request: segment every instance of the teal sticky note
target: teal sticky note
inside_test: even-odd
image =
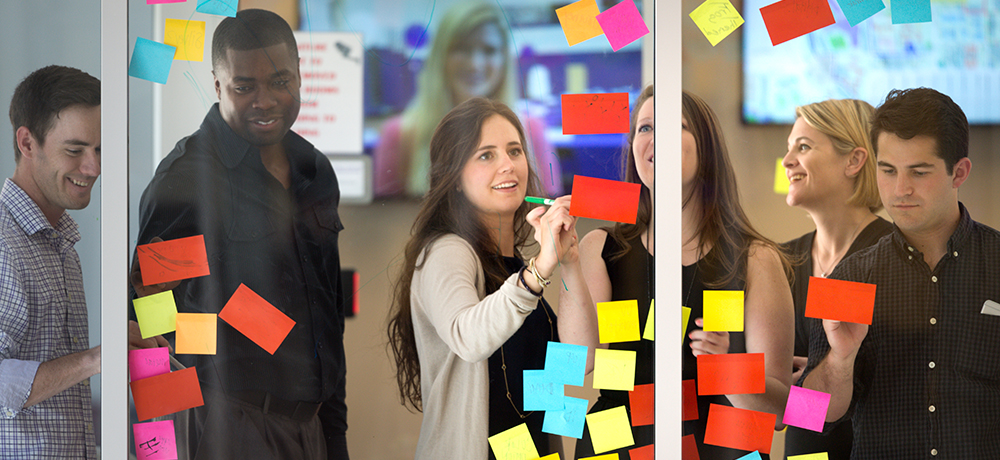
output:
[[[524,388],[523,397],[523,411],[536,411],[559,410],[564,409],[564,399],[565,397],[563,384],[558,384],[553,381],[545,370],[523,370],[523,384]]]
[[[586,369],[587,356],[588,350],[586,346],[569,344],[549,341],[547,347],[545,362],[545,369],[554,383],[578,386],[583,386]]]
[[[925,23],[924,22],[932,22],[931,4],[930,0],[892,0],[890,4],[892,24]]]
[[[838,0],[839,5],[851,27],[853,27],[879,12],[883,10],[885,6],[882,0]]]
[[[543,432],[562,436],[572,437],[578,439],[582,437],[588,405],[588,400],[566,396],[564,400],[564,409],[559,411],[546,411],[544,416],[542,430]]]
[[[134,77],[166,85],[176,49],[175,47],[143,38],[137,36],[129,66],[128,75]]]
[[[762,458],[759,453],[758,451],[754,451],[737,459],[738,460],[761,460]]]
[[[196,11],[201,13],[232,17],[236,16],[238,5],[238,0],[198,0]]]

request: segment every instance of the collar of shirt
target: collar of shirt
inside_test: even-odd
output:
[[[55,228],[52,227],[37,204],[32,200],[24,190],[8,178],[4,183],[0,196],[0,201],[8,210],[18,224],[27,235],[33,235],[41,232],[50,239],[58,238],[65,241],[69,248],[81,239],[77,223],[64,211]]]
[[[960,216],[959,224],[949,239],[947,245],[947,255],[951,255],[961,251],[967,242],[973,228],[973,220],[963,203],[959,202]],[[910,245],[901,231],[895,224],[893,224],[892,239],[896,248],[900,251],[902,255],[911,255],[918,256],[921,261],[924,255],[918,250]]]

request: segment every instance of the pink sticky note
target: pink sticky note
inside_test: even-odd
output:
[[[133,425],[133,430],[136,448],[136,459],[141,460],[173,460],[178,458],[176,446],[176,440],[175,429],[173,420],[167,420],[157,422],[137,423]]]
[[[613,51],[617,51],[623,47],[649,33],[649,30],[644,21],[633,0],[625,0],[595,16],[612,47]]]
[[[169,353],[167,347],[154,348],[130,350],[128,354],[128,361],[130,381],[134,381],[158,375],[169,373]]]
[[[791,385],[783,419],[784,424],[818,432],[822,432],[828,409],[830,403],[831,395],[826,393]]]

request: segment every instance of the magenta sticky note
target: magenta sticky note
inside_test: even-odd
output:
[[[818,432],[822,432],[828,409],[830,403],[831,395],[826,393],[791,385],[783,419],[784,424]]]
[[[135,381],[154,376],[168,373],[170,371],[169,366],[169,353],[167,347],[154,348],[130,350],[128,356],[128,362],[130,381]]]
[[[626,0],[598,14],[596,18],[612,47],[615,52],[650,32],[644,21],[633,0]]]
[[[133,430],[136,447],[136,459],[141,460],[174,460],[178,458],[176,444],[176,438],[173,420],[142,423],[133,424]]]

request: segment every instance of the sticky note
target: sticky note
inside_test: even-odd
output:
[[[205,21],[170,19],[170,18],[165,19],[164,39],[163,43],[177,48],[173,59],[178,60],[203,62],[204,56],[205,28]]]
[[[295,324],[293,320],[265,300],[245,285],[241,284],[223,308],[218,317],[236,329],[252,341],[273,355],[281,343]]]
[[[654,444],[644,446],[629,450],[629,456],[630,460],[654,460]]]
[[[174,460],[178,458],[176,444],[176,438],[173,420],[159,421],[133,424],[133,432],[136,446],[135,450],[137,460]]]
[[[776,415],[757,411],[742,409],[721,405],[711,404],[709,410],[704,441],[707,444],[749,451],[758,451],[764,454],[770,454]]]
[[[805,317],[843,321],[870,325],[872,322],[876,290],[876,285],[872,284],[832,279],[816,277],[810,277],[808,286],[805,313]]]
[[[134,381],[170,372],[169,363],[169,352],[167,347],[159,347],[157,348],[136,349],[128,351],[128,362],[130,381]]]
[[[603,33],[601,26],[597,21],[596,17],[600,12],[596,0],[581,0],[576,2],[562,7],[555,10],[569,47],[598,36]]]
[[[131,382],[130,386],[137,415],[140,421],[162,416],[199,406],[204,404],[196,370],[193,366],[192,367]]]
[[[619,3],[598,14],[596,18],[609,42],[613,51],[617,51],[627,45],[649,33],[649,30],[644,21],[633,0],[624,0]]]
[[[931,4],[931,0],[894,0],[890,2],[891,18],[893,24],[924,23],[932,21]]]
[[[682,380],[682,421],[695,420],[699,419],[700,415],[699,414],[697,398],[697,385],[695,379]]]
[[[575,175],[573,181],[570,214],[574,216],[634,224],[636,220],[641,186],[639,184]]]
[[[623,350],[603,349],[597,348],[595,352],[595,356],[593,384],[594,389],[603,389],[627,391],[632,391],[634,387],[636,355],[635,350]]]
[[[638,308],[638,302],[634,299],[625,301],[599,302],[595,305],[597,310],[600,343],[612,343],[636,341],[640,340]]]
[[[168,79],[170,69],[176,49],[172,46],[152,41],[141,37],[137,37],[127,75],[161,84],[166,84]]]
[[[133,299],[133,304],[141,335],[144,339],[174,331],[175,329],[177,311],[173,291],[165,291],[155,294]]]
[[[761,458],[759,451],[755,451],[738,458],[737,460],[762,460],[762,456]]]
[[[681,328],[682,332],[682,345],[686,335],[689,322],[690,318],[691,310],[689,307],[681,306],[682,314]]]
[[[829,460],[828,452],[821,452],[823,453],[801,454],[803,455],[788,456],[786,460]]]
[[[558,453],[554,453],[540,458],[537,460],[560,460],[560,457]]]
[[[787,195],[789,192],[790,181],[787,176],[786,170],[783,164],[783,158],[779,157],[776,162],[774,181],[774,193]]]
[[[547,371],[543,370],[523,370],[523,411],[535,411],[562,410],[565,398],[563,385],[555,382],[549,377]]]
[[[207,260],[206,249],[203,235],[188,237],[137,246],[137,256],[144,286],[147,286],[203,276],[210,274]]]
[[[629,406],[631,410],[631,426],[638,426],[651,425],[654,421],[654,384],[644,384],[642,385],[635,385],[633,389],[629,394]]]
[[[232,17],[236,16],[238,4],[238,0],[198,0],[196,11],[201,13]]]
[[[822,432],[831,398],[830,394],[792,385],[790,390],[783,418],[784,424],[818,432]]]
[[[744,328],[744,291],[708,290],[703,291],[704,330],[711,332],[742,332]]]
[[[853,27],[879,12],[883,10],[885,6],[882,0],[838,0],[838,4],[843,12],[851,27]]]
[[[765,393],[765,384],[764,353],[730,353],[728,354],[705,354],[697,356],[697,378],[699,395],[756,394]]]
[[[681,441],[682,447],[682,460],[700,460],[699,453],[697,449],[697,442],[693,435],[687,435],[682,437]]]
[[[556,383],[578,386],[583,386],[586,370],[588,347],[585,346],[548,341],[544,367],[550,377]]]
[[[586,416],[587,424],[593,443],[594,452],[598,454],[635,445],[626,409],[623,405],[614,408],[592,413]]]
[[[176,317],[176,340],[175,353],[180,354],[216,355],[217,333],[217,315],[206,313],[178,313]]]
[[[835,23],[832,11],[827,0],[781,0],[770,5],[760,8],[760,11],[773,46],[809,33]]]
[[[585,93],[581,94],[561,94],[561,102],[563,134],[603,134],[628,133],[630,120],[628,93]]]
[[[654,341],[655,337],[655,324],[654,303],[655,299],[650,301],[650,308],[647,317],[642,337],[645,340]],[[688,308],[688,315],[690,311]]]
[[[520,460],[536,460],[539,456],[526,424],[523,423],[515,427],[502,432],[488,438],[489,445],[497,459]]]
[[[613,454],[608,454],[581,458],[578,460],[619,460],[620,456],[616,453],[611,453]]]
[[[556,411],[545,411],[544,416],[542,430],[543,432],[561,436],[572,437],[578,439],[582,438],[586,413],[588,409],[589,402],[585,399],[576,398],[566,396],[563,401],[564,409]]]
[[[745,21],[729,0],[707,0],[689,14],[690,17],[708,40],[713,47],[742,25]]]

